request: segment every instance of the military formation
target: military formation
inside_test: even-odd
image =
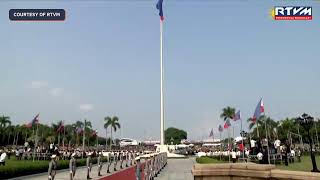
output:
[[[151,180],[158,175],[167,163],[167,157],[166,153],[160,153],[148,152],[140,151],[142,152],[134,151],[119,151],[103,152],[86,152],[86,175],[87,179],[91,179],[91,173],[97,173],[98,176],[102,176],[101,171],[105,167],[108,173],[110,173],[112,167],[114,172],[128,167],[135,166],[135,175],[137,180]],[[60,157],[55,154],[53,154],[49,163],[48,174],[48,180],[54,180],[58,166],[57,162]],[[77,164],[77,152],[73,152],[70,156],[69,165],[69,174],[70,180],[74,180],[76,174]],[[97,172],[93,172],[92,171],[93,159],[96,159]],[[118,166],[121,169],[117,169]]]

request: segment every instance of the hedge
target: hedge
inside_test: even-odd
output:
[[[0,179],[14,178],[15,177],[28,175],[47,172],[48,170],[49,161],[42,160],[33,162],[32,160],[8,160],[5,166],[0,166]],[[61,160],[59,161],[58,162],[58,167],[57,165],[58,170],[64,169],[68,169],[69,167],[69,160]],[[86,159],[77,159],[77,167],[86,165]],[[94,158],[92,160],[93,164],[97,164],[97,160],[98,159]]]

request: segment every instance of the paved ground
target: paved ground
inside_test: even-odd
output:
[[[168,159],[168,163],[167,165],[155,179],[156,180],[192,180],[194,179],[191,172],[192,167],[196,162],[194,157],[191,157],[187,159]]]
[[[102,176],[99,177],[97,173],[97,166],[95,165],[93,166],[91,171],[90,176],[93,179],[91,180],[96,180],[104,176],[114,174],[112,173],[116,173],[113,171],[113,163],[110,167],[110,169],[111,173],[107,173],[107,166],[105,163],[102,168],[101,173]],[[13,180],[47,180],[48,178],[48,177],[47,173],[40,173],[42,174],[37,174],[28,176],[24,176],[16,178],[11,179]],[[86,180],[86,167],[78,167],[76,171],[75,180]],[[69,175],[69,171],[65,170],[59,170],[56,175],[55,178],[55,180],[68,180],[70,179]],[[118,172],[120,171],[120,164],[119,162],[117,168],[119,170],[115,172]]]

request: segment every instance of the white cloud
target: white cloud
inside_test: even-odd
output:
[[[56,97],[61,95],[63,91],[63,89],[61,88],[54,88],[50,90],[49,93],[51,95]]]
[[[31,88],[36,89],[43,88],[48,86],[48,82],[44,81],[32,81],[29,86]]]
[[[93,109],[94,108],[93,104],[80,104],[80,106],[79,107],[81,111],[86,112],[87,112]]]

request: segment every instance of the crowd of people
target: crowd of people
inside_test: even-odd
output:
[[[235,143],[231,146],[226,146],[226,148],[222,148],[218,147],[218,148],[209,149],[199,154],[199,156],[224,157],[229,157],[233,162],[237,162],[240,159],[247,161],[256,161],[261,164],[267,164],[272,163],[268,161],[277,162],[275,161],[294,163],[296,158],[298,162],[301,162],[301,156],[304,148],[299,145],[294,145],[287,142],[282,142],[277,138],[273,143],[269,142],[269,144],[266,139],[257,140],[251,139],[247,144],[247,146],[241,142]],[[233,147],[229,149],[228,147]]]

